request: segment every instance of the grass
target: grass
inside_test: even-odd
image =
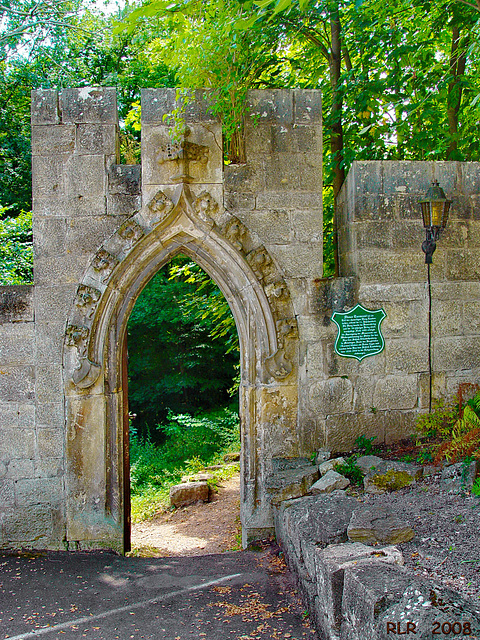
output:
[[[168,435],[164,445],[157,445],[149,441],[142,441],[133,433],[130,438],[131,506],[132,522],[136,523],[153,517],[156,513],[163,512],[169,508],[169,493],[170,487],[180,482],[182,477],[195,474],[208,466],[222,463],[224,454],[240,450],[238,414],[230,409],[224,409],[196,416],[184,415],[169,415],[167,424],[160,427]],[[231,477],[238,471],[238,465],[233,465],[209,471],[214,478],[208,483],[215,489],[218,483]]]

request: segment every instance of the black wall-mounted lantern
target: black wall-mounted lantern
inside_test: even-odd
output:
[[[431,290],[430,267],[432,260],[433,254],[436,248],[436,243],[447,224],[451,201],[447,199],[443,190],[439,185],[438,181],[434,180],[427,192],[424,199],[420,201],[423,218],[423,222],[426,232],[426,238],[422,244],[422,249],[425,254],[425,262],[427,266],[428,298],[428,357],[429,379],[429,410],[431,413],[432,407],[432,397],[433,393],[432,382],[432,301]]]
[[[438,181],[434,180],[427,192],[424,199],[420,201],[423,218],[423,222],[426,232],[426,238],[422,245],[422,249],[425,254],[425,264],[431,264],[433,254],[436,248],[436,243],[441,233],[447,224],[451,201],[447,199],[443,190],[439,185]]]

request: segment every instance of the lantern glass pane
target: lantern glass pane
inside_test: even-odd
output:
[[[432,225],[431,218],[431,203],[429,202],[421,202],[422,211],[423,219],[423,223],[424,227],[429,227]]]
[[[431,203],[432,214],[432,223],[431,221],[432,226],[442,227],[443,209],[444,201],[435,201]]]

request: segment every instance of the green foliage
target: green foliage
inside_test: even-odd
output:
[[[416,421],[416,428],[418,433],[423,437],[448,437],[451,432],[453,425],[458,418],[458,406],[453,404],[452,402],[446,403],[444,399],[440,399],[434,402],[432,412],[419,415]]]
[[[472,494],[480,498],[480,477],[477,477],[474,482],[471,490]]]
[[[231,401],[229,392],[237,375],[238,357],[236,329],[227,304],[216,286],[201,269],[184,256],[177,256],[171,263],[159,271],[146,286],[136,303],[128,322],[129,376],[129,399],[130,411],[136,415],[135,424],[144,438],[149,424],[152,438],[159,441],[164,437],[163,432],[153,425],[163,424],[170,409],[175,414],[194,413],[224,406]]]
[[[356,464],[356,456],[354,455],[345,459],[345,464],[337,464],[334,469],[335,471],[348,478],[353,485],[362,485],[363,481],[364,475],[363,471]]]
[[[23,212],[15,218],[8,218],[0,219],[0,285],[8,285],[29,284],[33,283],[33,258],[32,235],[32,216],[31,212]],[[5,212],[5,208],[0,208],[0,213]]]
[[[373,447],[373,441],[377,438],[375,436],[368,438],[363,434],[355,440],[355,444],[358,449],[366,455],[370,455],[372,451]]]
[[[441,442],[436,448],[434,460],[438,462],[444,458],[454,463],[472,456],[476,459],[480,459],[480,391],[477,390],[473,398],[467,401],[461,413],[458,402],[455,404],[451,403],[447,404],[442,400],[437,403],[432,413],[420,415],[417,419],[417,431],[424,437],[433,437],[440,438]]]
[[[182,476],[198,472],[207,465],[220,462],[224,453],[240,449],[238,414],[229,409],[224,409],[194,417],[186,414],[180,415],[169,414],[168,422],[160,428],[167,434],[166,440],[160,447],[149,440],[143,440],[136,435],[131,435],[130,444],[132,512],[133,521],[137,521],[151,516],[161,508],[168,506],[169,488],[180,481]],[[231,466],[223,472],[215,479],[219,480],[233,471]]]
[[[433,457],[431,452],[427,450],[423,451],[422,451],[418,454],[416,459],[417,463],[422,464],[428,464],[433,462]]]

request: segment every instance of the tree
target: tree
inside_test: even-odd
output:
[[[138,416],[134,423],[144,436],[148,427],[154,435],[156,426],[164,422],[170,409],[173,413],[194,413],[223,407],[232,401],[228,391],[234,383],[238,365],[238,353],[235,326],[226,302],[220,315],[218,311],[219,299],[223,297],[219,290],[199,267],[183,256],[178,256],[168,265],[159,271],[146,286],[133,309],[128,326],[129,372],[129,409]],[[196,288],[200,282],[201,294]],[[161,432],[155,436],[161,439]]]

